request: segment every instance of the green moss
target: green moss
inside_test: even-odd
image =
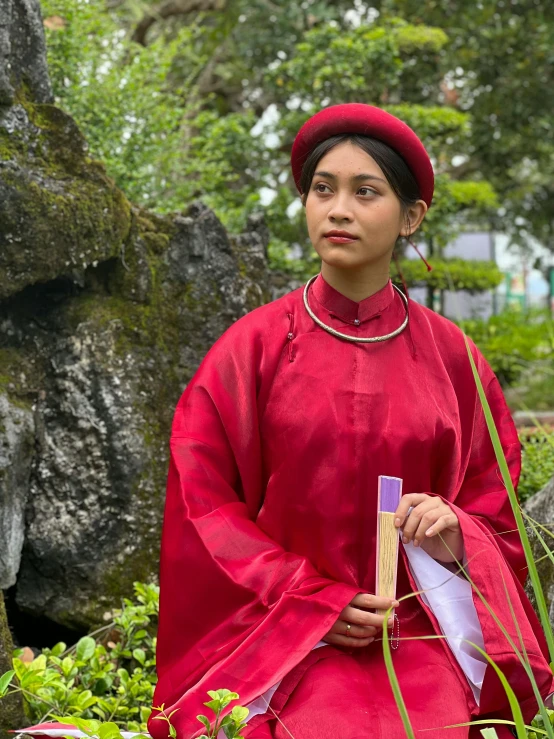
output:
[[[6,132],[0,129],[0,160],[4,161],[8,161],[13,158],[16,151],[12,145],[9,137]]]
[[[17,171],[6,171],[3,176],[4,185],[17,196],[11,198],[10,206],[2,209],[3,231],[12,235],[11,240],[3,243],[0,258],[0,275],[0,297],[9,295],[28,284],[51,279],[71,269],[80,269],[95,260],[100,261],[119,254],[122,244],[128,236],[131,220],[130,205],[123,194],[107,182],[100,188],[98,182],[85,178],[66,178],[61,187],[45,185],[43,179],[36,181]]]
[[[24,410],[30,410],[33,403],[35,392],[29,388],[36,387],[42,374],[39,364],[33,361],[26,351],[12,348],[0,348],[0,394],[6,394],[11,404]]]
[[[131,230],[131,204],[107,175],[102,164],[87,157],[85,141],[75,123],[67,114],[51,105],[36,105],[28,102],[23,95],[23,106],[32,124],[10,133],[0,126],[0,158],[14,162],[16,166],[5,169],[2,176],[5,199],[0,209],[4,238],[0,240],[0,299],[14,293],[26,285],[51,279],[72,270],[79,271],[92,262],[118,255]]]

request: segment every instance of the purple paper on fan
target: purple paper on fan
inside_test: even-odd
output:
[[[384,476],[379,476],[379,511],[394,513],[398,506],[401,498],[402,490],[402,481],[400,478]]]

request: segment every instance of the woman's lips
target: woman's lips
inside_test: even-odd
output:
[[[341,244],[350,243],[351,243],[357,240],[357,238],[346,237],[342,236],[337,236],[331,235],[333,236],[325,236],[325,238],[333,243]]]

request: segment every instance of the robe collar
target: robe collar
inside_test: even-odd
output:
[[[330,313],[347,322],[357,325],[365,321],[378,316],[391,304],[394,298],[394,289],[390,280],[383,288],[376,293],[360,301],[355,301],[345,296],[326,282],[321,273],[317,276],[311,287],[311,291],[318,303]]]

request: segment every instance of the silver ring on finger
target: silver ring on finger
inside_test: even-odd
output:
[[[347,623],[346,627],[346,631],[345,635],[348,637],[352,636],[351,635],[351,629],[352,625],[349,623]]]

